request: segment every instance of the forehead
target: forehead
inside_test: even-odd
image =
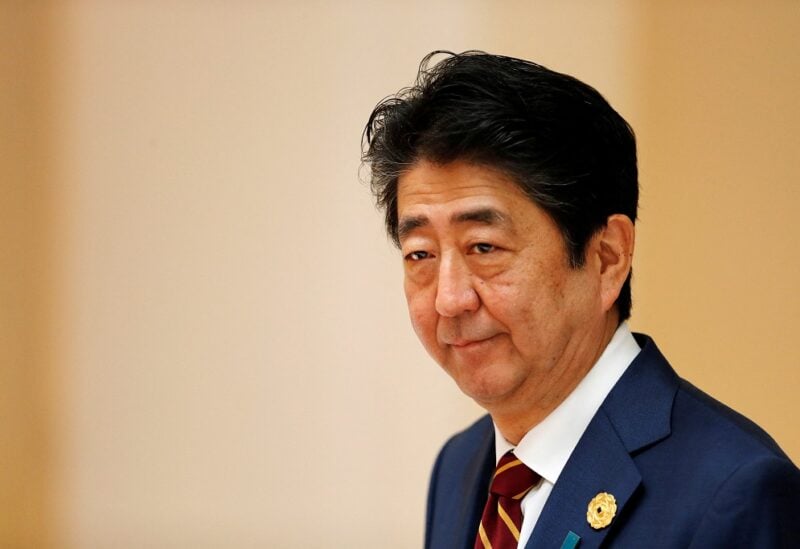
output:
[[[499,199],[530,201],[514,181],[501,171],[487,167],[462,161],[457,161],[446,164],[436,164],[422,159],[414,164],[412,168],[403,173],[398,180],[398,206],[407,206],[418,203],[433,202],[440,202],[475,196],[495,197]]]
[[[444,216],[451,221],[482,221],[486,223],[497,223],[516,224],[523,218],[530,216],[532,210],[540,210],[510,177],[495,169],[460,161],[442,165],[421,160],[398,178],[397,205],[400,228],[406,223],[414,224],[414,220],[421,220],[426,224]],[[471,212],[476,215],[465,215]]]

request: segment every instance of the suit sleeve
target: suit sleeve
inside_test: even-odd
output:
[[[691,543],[690,549],[726,548],[795,549],[800,548],[800,471],[787,458],[770,456],[747,464],[737,469],[720,487],[709,506]]]

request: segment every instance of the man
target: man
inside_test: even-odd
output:
[[[459,388],[490,413],[446,442],[434,466],[428,498],[426,548],[704,547],[800,547],[800,530],[792,517],[800,508],[800,472],[765,432],[678,377],[649,337],[631,333],[626,322],[631,310],[630,283],[638,194],[635,142],[632,130],[597,91],[573,78],[523,60],[468,51],[432,65],[431,54],[423,60],[416,84],[376,106],[366,127],[364,160],[370,164],[373,192],[385,213],[388,232],[403,252],[405,291],[413,327],[430,355],[452,376]]]

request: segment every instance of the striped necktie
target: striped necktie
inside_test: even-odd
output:
[[[541,477],[526,466],[509,451],[499,460],[490,488],[490,492],[481,521],[475,543],[475,549],[517,549],[522,519],[521,500],[539,481]]]

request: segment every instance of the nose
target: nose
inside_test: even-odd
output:
[[[442,257],[439,266],[435,307],[439,315],[446,317],[455,317],[466,312],[474,312],[480,307],[480,299],[474,287],[473,275],[464,261],[457,257]]]

